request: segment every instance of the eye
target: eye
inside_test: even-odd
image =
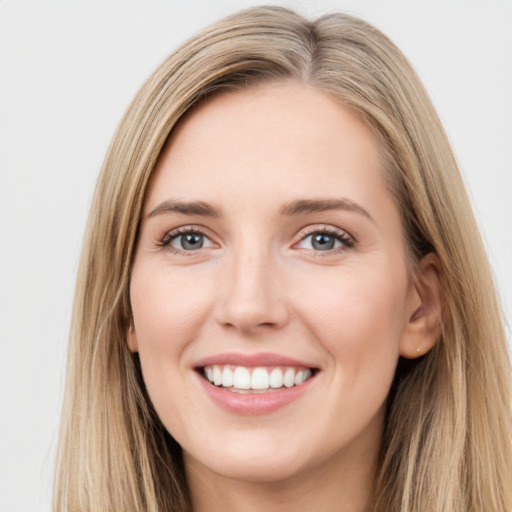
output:
[[[303,237],[297,245],[298,248],[324,252],[344,248],[350,248],[354,246],[353,240],[345,233],[341,231],[324,230],[315,231]]]
[[[197,229],[188,229],[186,228],[173,231],[167,234],[162,241],[162,246],[171,247],[177,251],[189,252],[198,250],[204,248],[212,247],[214,244],[207,236]]]

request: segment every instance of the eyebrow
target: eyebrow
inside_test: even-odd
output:
[[[343,210],[357,213],[362,215],[373,221],[372,217],[363,207],[356,203],[347,199],[321,199],[319,200],[299,200],[293,201],[283,206],[280,210],[280,214],[284,216],[293,216],[317,212],[322,212],[332,210]]]
[[[186,215],[196,215],[215,218],[222,217],[222,212],[206,202],[201,201],[185,202],[172,199],[164,201],[157,206],[148,214],[148,218],[164,213],[178,213]]]
[[[373,221],[371,215],[362,207],[358,204],[347,199],[318,199],[314,200],[304,199],[293,201],[282,206],[279,213],[283,216],[295,216],[318,212],[322,212],[332,210],[341,210],[354,212],[362,215]],[[214,218],[218,218],[223,216],[221,211],[208,203],[201,201],[186,202],[173,199],[169,199],[159,204],[146,216],[150,218],[163,213],[178,213],[186,215],[195,215]]]

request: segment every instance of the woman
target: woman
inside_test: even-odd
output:
[[[306,510],[445,511],[511,510],[510,371],[500,312],[482,244],[449,144],[425,91],[404,57],[386,37],[364,22],[345,15],[328,15],[312,23],[285,9],[266,7],[241,12],[208,28],[166,60],[141,89],[121,123],[108,152],[92,206],[78,279],[54,510],[287,510],[296,505]]]

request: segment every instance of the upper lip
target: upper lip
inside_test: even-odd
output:
[[[313,364],[283,355],[265,352],[261,353],[254,353],[250,354],[229,352],[213,355],[202,359],[193,365],[197,368],[214,365],[230,364],[236,366],[252,367],[273,366],[285,366],[311,368],[318,368]]]

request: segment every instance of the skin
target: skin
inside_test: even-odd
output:
[[[399,210],[385,184],[378,144],[371,131],[355,114],[322,91],[294,82],[285,82],[219,95],[196,109],[181,122],[162,153],[148,189],[131,279],[132,327],[128,336],[130,350],[139,352],[145,383],[159,418],[182,447],[194,511],[291,510],[294,504],[304,510],[352,512],[369,508],[386,399],[399,355],[413,358],[428,351],[437,340],[440,296],[435,259],[428,257],[416,267],[407,262]],[[203,390],[193,366],[202,358],[226,352],[248,353],[269,352],[300,359],[320,369],[305,393],[291,403],[269,414],[247,416],[227,411],[214,404]],[[295,200],[342,200],[357,207],[282,215],[281,210]],[[217,217],[170,211],[158,206],[170,200],[206,202],[221,212]],[[203,248],[185,250],[176,229],[188,226],[205,234]],[[341,238],[333,249],[325,251],[312,244],[311,232],[327,231]]]

